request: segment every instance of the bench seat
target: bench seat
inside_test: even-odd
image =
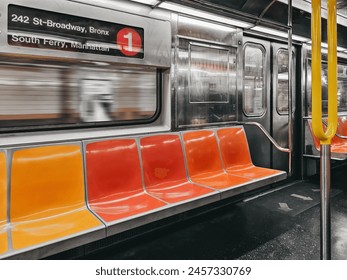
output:
[[[231,197],[286,178],[286,172],[253,166],[245,133],[242,127],[227,128],[190,131],[105,140],[89,141],[57,145],[40,146],[8,149],[6,153],[0,151],[0,258],[40,258],[76,247],[144,225]],[[6,156],[11,159],[10,175],[7,170]],[[9,206],[6,202],[10,196]],[[8,179],[11,183],[8,190]],[[85,151],[84,159],[81,151]]]

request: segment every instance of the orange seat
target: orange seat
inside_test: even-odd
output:
[[[347,116],[340,116],[342,117],[338,117],[338,122],[337,133],[343,136],[347,136]],[[347,141],[345,138],[344,141]]]
[[[233,174],[242,176],[253,179],[261,179],[266,177],[279,175],[285,173],[282,171],[267,168],[263,168],[254,166],[251,158],[247,140],[244,130],[240,127],[235,127],[233,128],[224,128],[217,131],[223,163],[225,168],[228,172]]]
[[[0,151],[0,254],[7,252],[8,248],[7,223],[7,193],[6,162],[6,158],[4,153]]]
[[[347,154],[347,140],[339,137],[338,136],[334,136],[331,141],[331,151],[332,153],[343,154]],[[308,122],[312,135],[315,147],[319,152],[320,150],[320,140],[314,135],[312,127],[312,120],[308,120]],[[345,133],[343,130],[344,125],[343,123],[340,127],[340,118],[339,120],[338,133],[342,134],[340,135],[345,135],[341,133]],[[322,124],[323,128],[325,128],[324,125],[325,124]]]
[[[312,135],[315,147],[319,152],[320,149],[320,141],[315,135],[313,132],[312,124],[312,120],[308,120],[308,122]],[[322,125],[324,129],[324,125],[322,123]]]
[[[139,157],[136,143],[134,139],[117,139],[91,143],[87,144],[86,155],[87,170],[88,190],[88,199],[91,209],[97,213],[104,221],[109,222],[115,221],[135,215],[144,213],[161,207],[167,204],[149,195],[145,192],[143,187],[141,173]]]
[[[331,143],[331,152],[334,153],[338,153],[347,154],[347,139],[344,139],[336,135],[332,138]],[[347,133],[347,118],[345,117],[338,117],[338,120],[337,133],[343,136],[344,134],[346,137]]]
[[[13,249],[16,250],[46,242],[52,243],[58,239],[64,239],[96,229],[102,228],[102,223],[86,208],[85,197],[83,170],[81,149],[79,145],[72,145],[50,146],[30,148],[14,151],[12,161],[11,184],[10,218],[12,231],[12,239]]]
[[[252,180],[250,179],[226,173],[222,167],[218,146],[214,132],[206,130],[200,131],[184,132],[183,136],[189,174],[193,182],[199,183],[205,185],[218,189],[224,189],[248,183]]]
[[[140,140],[145,183],[147,191],[151,194],[158,197],[163,200],[172,203],[199,197],[215,191],[188,182],[180,139],[178,135],[167,134],[169,135],[160,135],[145,137]]]

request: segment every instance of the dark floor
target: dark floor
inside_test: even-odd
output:
[[[147,234],[143,236],[112,247],[95,254],[89,255],[83,259],[221,259],[273,259],[280,260],[295,259],[299,260],[308,259],[319,259],[320,226],[319,215],[320,210],[319,201],[319,185],[314,181],[309,182],[301,182],[268,194],[260,196],[250,200],[227,206],[186,222]],[[347,259],[347,190],[343,178],[344,171],[333,174],[332,185],[332,254],[333,259]]]

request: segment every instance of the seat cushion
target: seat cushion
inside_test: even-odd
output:
[[[184,181],[177,182],[169,182],[165,184],[164,183],[156,186],[152,186],[150,190],[148,190],[149,193],[165,201],[170,203],[174,203],[186,200],[197,198],[207,194],[213,192],[213,190]]]
[[[105,222],[110,222],[130,217],[138,214],[142,214],[158,208],[162,207],[167,204],[143,192],[126,196],[122,198],[109,196],[105,199],[94,200],[90,205],[91,209],[101,217]]]
[[[267,177],[275,176],[283,173],[283,171],[281,171],[273,169],[258,167],[251,165],[247,165],[249,166],[242,166],[242,168],[236,167],[231,167],[227,169],[227,172],[231,173],[231,174],[253,179],[261,179]]]
[[[239,176],[223,173],[205,173],[203,174],[197,175],[191,177],[192,181],[197,183],[211,187],[217,189],[225,189],[233,187],[250,183],[253,180]]]
[[[100,221],[87,210],[88,209],[81,208],[59,215],[52,216],[44,218],[32,216],[27,218],[26,222],[12,223],[12,234],[13,248],[16,250],[46,242],[67,238],[72,235],[80,233],[101,225]]]

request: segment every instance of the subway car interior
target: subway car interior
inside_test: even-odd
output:
[[[197,259],[282,260],[347,259],[347,0],[143,0],[0,0],[0,259],[165,259]]]

